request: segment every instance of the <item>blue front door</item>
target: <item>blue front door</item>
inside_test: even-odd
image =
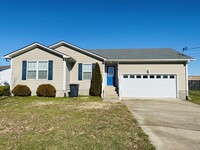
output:
[[[107,69],[107,85],[113,85],[114,87],[115,81],[115,67],[113,66],[108,66]]]

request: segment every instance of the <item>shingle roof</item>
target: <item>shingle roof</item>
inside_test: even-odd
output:
[[[192,57],[185,55],[173,49],[169,48],[147,48],[143,49],[105,49],[87,50],[89,51],[96,54],[106,58],[109,59],[193,59]]]
[[[55,54],[64,58],[69,58],[69,56],[61,52],[54,50],[43,45],[37,42],[36,42],[34,43],[33,43],[29,45],[15,51],[7,54],[2,57],[5,58],[9,58],[9,59],[17,56],[23,53],[31,50],[35,48],[39,48],[38,47],[43,49],[51,53]]]
[[[0,66],[0,71],[7,70],[5,69],[10,69],[10,66],[8,65],[6,66]]]

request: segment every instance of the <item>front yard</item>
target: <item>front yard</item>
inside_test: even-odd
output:
[[[199,104],[200,104],[200,90],[190,90],[189,92],[189,96],[190,100],[188,100],[194,103]]]
[[[66,98],[52,98],[30,97],[9,97],[9,98],[0,100],[0,149],[38,149],[36,150],[45,149],[81,149],[98,149],[112,150],[123,149],[155,149],[149,142],[148,138],[141,129],[136,121],[126,107],[122,104],[117,104],[103,103],[100,98],[94,97]]]

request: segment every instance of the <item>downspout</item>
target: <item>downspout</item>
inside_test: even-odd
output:
[[[13,80],[12,76],[13,68],[13,61],[11,57],[10,62],[10,70],[11,68],[10,74],[11,72],[10,78],[11,76],[10,85],[10,91],[12,91],[13,85],[12,78]]]
[[[104,89],[105,85],[104,87],[105,81],[105,60],[102,64],[102,86],[101,93],[101,97],[104,98]]]
[[[66,62],[64,58],[63,60],[63,87],[64,97],[66,97]]]
[[[121,80],[119,70],[119,63],[118,61],[117,65],[118,79],[118,88],[119,100],[121,100]]]
[[[185,80],[186,86],[186,100],[189,100],[188,93],[188,65],[189,61],[187,61],[185,67],[185,74],[186,78],[185,76],[186,82]]]

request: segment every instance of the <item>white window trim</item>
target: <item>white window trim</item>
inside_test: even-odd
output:
[[[26,79],[29,80],[48,80],[48,75],[49,69],[48,71],[49,65],[48,61],[49,62],[48,60],[29,60],[27,61],[26,74]],[[39,68],[39,63],[40,61],[44,61],[47,62],[47,78],[45,79],[40,79],[38,78]],[[29,79],[28,76],[28,62],[31,62],[34,61],[36,62],[36,78],[34,79]],[[44,70],[43,69],[43,71],[44,71]]]
[[[86,63],[87,64],[82,64],[82,80],[91,80],[92,78],[92,73],[93,71],[92,64]],[[91,79],[84,79],[84,77],[83,72],[84,74],[83,67],[85,65],[90,65],[91,67]]]
[[[40,80],[47,80],[48,78],[48,66],[49,68],[48,63],[50,61],[44,60],[39,60],[37,63],[37,79]],[[39,71],[47,71],[47,78],[45,79],[40,79],[38,78],[39,74]],[[45,70],[41,70],[43,69],[39,70],[39,62],[42,62],[40,61],[47,62],[47,69]]]
[[[35,60],[29,60],[28,62],[27,60],[26,73],[26,79],[29,80],[36,80],[37,78],[37,61]],[[28,63],[30,62],[36,62],[36,79],[29,79],[28,76],[28,71],[32,70],[33,69],[28,69]]]

